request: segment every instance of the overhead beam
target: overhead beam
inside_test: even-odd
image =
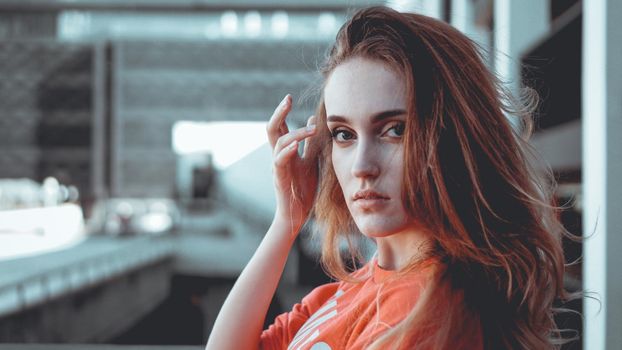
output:
[[[330,11],[347,11],[351,9],[374,5],[383,5],[385,1],[371,0],[354,1],[314,0],[293,1],[289,0],[262,0],[258,1],[246,0],[150,0],[58,0],[5,0],[0,2],[0,12],[51,12],[69,10],[95,11],[99,10],[114,11],[167,11],[192,12],[199,11],[251,10],[274,11],[278,10],[307,12]]]

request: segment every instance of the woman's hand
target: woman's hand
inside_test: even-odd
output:
[[[309,145],[309,137],[318,133],[312,128],[303,128],[289,132],[284,120],[291,109],[291,98],[288,94],[275,111],[267,126],[267,132],[273,152],[273,164],[277,203],[277,208],[274,220],[250,261],[240,275],[222,307],[214,324],[206,350],[239,349],[258,349],[265,317],[281,276],[295,237],[309,215],[315,196],[317,184],[317,154],[313,145]],[[297,144],[306,139],[302,157],[297,153]],[[308,127],[314,123],[314,117],[308,119]]]
[[[270,144],[273,150],[273,166],[277,205],[276,210],[275,220],[281,220],[290,227],[292,235],[296,235],[306,220],[312,207],[317,187],[318,169],[317,156],[311,155],[308,138],[316,134],[315,117],[311,116],[308,120],[306,127],[290,131],[285,122],[287,116],[291,109],[292,99],[289,93],[276,109],[267,126],[267,132]],[[305,139],[302,155],[298,154],[298,144]]]

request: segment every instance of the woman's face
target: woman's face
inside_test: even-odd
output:
[[[328,79],[324,92],[328,128],[332,135],[332,164],[349,210],[359,230],[368,237],[374,238],[387,236],[407,230],[413,223],[409,218],[402,203],[403,165],[403,134],[405,126],[407,102],[405,84],[403,79],[386,65],[380,62],[361,58],[354,58],[336,67]]]

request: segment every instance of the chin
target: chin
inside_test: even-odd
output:
[[[400,232],[404,229],[403,225],[397,225],[375,224],[368,224],[370,223],[360,224],[360,226],[357,222],[357,226],[362,234],[370,238],[378,238],[390,236]]]

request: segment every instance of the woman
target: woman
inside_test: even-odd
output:
[[[552,181],[536,172],[526,140],[514,131],[504,113],[528,120],[526,109],[514,110],[500,92],[502,87],[484,65],[474,43],[449,25],[421,15],[399,13],[381,6],[358,11],[340,30],[323,70],[324,84],[316,116],[309,119],[307,127],[290,131],[284,122],[293,102],[288,95],[274,112],[267,129],[274,156],[274,171],[277,205],[274,221],[256,252],[234,286],[219,315],[206,348],[211,349],[553,349],[560,340],[554,320],[553,301],[565,297],[563,285],[564,260],[560,237],[567,233],[557,219],[557,208],[552,203]],[[270,328],[262,332],[262,324],[294,239],[312,211],[323,233],[322,266],[339,281],[316,288],[289,312],[278,317]],[[361,234],[376,243],[377,254],[360,269],[347,269],[361,259],[354,243]],[[341,255],[342,242],[348,242],[350,254]],[[298,152],[298,144],[304,141],[302,156]]]

